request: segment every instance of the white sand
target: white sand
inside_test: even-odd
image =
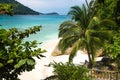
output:
[[[54,49],[57,45],[59,41],[58,39],[54,40],[51,40],[46,43],[43,44],[41,48],[44,49],[48,50],[46,51],[48,52],[42,54],[46,56],[45,58],[39,59],[35,58],[36,62],[35,70],[34,68],[32,71],[28,72],[21,73],[23,74],[18,77],[22,80],[40,80],[44,79],[49,76],[53,74],[53,72],[52,74],[53,68],[52,67],[48,67],[44,65],[49,65],[49,63],[54,61],[57,62],[63,62],[64,63],[68,61],[68,57],[70,56],[66,55],[57,56],[55,57],[51,56],[51,54]],[[88,57],[85,53],[84,55],[82,51],[78,51],[77,55],[76,56],[73,61],[73,63],[78,64],[82,63],[80,62],[84,63],[86,59],[87,61],[88,59]],[[100,57],[99,61],[101,59]]]

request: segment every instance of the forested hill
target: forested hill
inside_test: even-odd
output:
[[[36,15],[41,14],[37,12],[32,10],[32,9],[29,8],[18,2],[14,0],[0,0],[0,3],[9,3],[13,5],[13,10],[14,14],[18,14],[25,15],[29,14],[32,15]]]

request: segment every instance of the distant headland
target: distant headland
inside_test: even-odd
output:
[[[42,13],[42,15],[60,15],[56,12],[52,12],[50,13]]]
[[[21,15],[59,15],[59,14],[55,12],[49,13],[42,13],[35,11],[31,9],[26,6],[25,6],[22,4],[14,0],[0,0],[0,4],[1,3],[5,4],[3,3],[12,4],[14,6],[13,9],[14,14]]]

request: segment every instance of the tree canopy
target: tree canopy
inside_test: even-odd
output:
[[[32,28],[26,29],[22,31],[21,31],[16,28],[12,28],[8,30],[4,29],[0,29],[0,80],[19,80],[18,75],[20,75],[22,72],[27,71],[32,71],[30,70],[34,69],[35,65],[35,61],[34,57],[36,57],[40,59],[41,57],[45,57],[40,53],[42,53],[46,51],[41,49],[36,46],[42,43],[37,43],[37,41],[36,40],[32,41],[28,42],[30,41],[24,41],[24,37],[25,38],[29,37],[29,35],[34,34],[36,34],[36,32],[40,31],[42,26],[35,26]],[[5,14],[12,15],[13,9],[11,4],[0,4],[0,15],[3,14]]]
[[[120,4],[120,0],[104,0],[104,3],[99,3],[99,2],[95,4],[97,4],[97,8],[98,10],[97,15],[99,15],[99,17],[104,18],[110,18],[114,20],[116,21],[114,22],[116,22],[118,26],[120,26],[119,22],[120,24],[120,8],[119,10]],[[96,0],[96,1],[97,1],[98,0]],[[99,0],[99,1],[100,1],[101,0]]]
[[[13,9],[11,4],[0,4],[0,15],[3,14],[13,15]]]
[[[20,73],[26,71],[32,71],[30,70],[34,69],[35,65],[35,61],[33,57],[37,57],[40,58],[44,56],[41,53],[45,52],[45,50],[41,50],[41,48],[36,48],[39,43],[36,42],[38,41],[33,41],[29,42],[27,41],[23,41],[25,37],[29,37],[30,34],[34,34],[38,31],[40,31],[41,27],[42,26],[35,26],[35,27],[28,29],[27,29],[24,31],[19,31],[18,29],[14,28],[8,30],[2,29],[0,29],[0,79],[9,80],[18,80],[18,75],[22,74]]]
[[[111,38],[112,40],[112,28],[113,30],[115,26],[115,22],[112,20],[105,18],[101,18],[97,16],[97,12],[98,10],[94,6],[97,4],[93,1],[92,1],[86,6],[89,8],[86,8],[84,4],[82,7],[76,6],[71,7],[71,9],[69,13],[71,16],[72,14],[72,21],[66,21],[61,24],[59,30],[59,37],[61,37],[61,39],[58,46],[59,46],[59,49],[64,53],[67,48],[71,47],[72,48],[71,50],[73,51],[71,51],[69,59],[70,61],[71,62],[73,58],[76,54],[77,51],[81,48],[85,48],[87,51],[89,59],[90,65],[93,65],[96,54],[96,51],[100,49],[104,46],[104,43],[106,43],[110,41]]]
[[[28,14],[35,15],[39,15],[39,13],[35,11],[34,11],[31,9],[18,2],[15,0],[0,0],[0,3],[3,4],[11,4],[12,5],[13,13],[16,14],[21,14],[25,15]],[[4,5],[4,7],[5,7],[5,6]]]

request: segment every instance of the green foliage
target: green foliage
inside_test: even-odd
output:
[[[5,4],[11,4],[13,7],[12,6],[14,14],[29,14],[38,15],[39,13],[35,11],[34,11],[27,7],[23,5],[15,0],[0,0],[0,3]]]
[[[112,31],[116,25],[114,21],[109,19],[102,19],[97,16],[96,15],[97,11],[95,7],[94,9],[95,2],[93,1],[92,1],[88,4],[88,8],[85,7],[85,5],[82,5],[81,9],[79,6],[75,6],[71,7],[71,9],[69,13],[71,16],[72,14],[72,20],[70,21],[66,21],[61,24],[59,28],[59,37],[61,37],[61,39],[58,46],[60,50],[64,53],[68,48],[71,48],[71,52],[69,57],[69,61],[72,62],[73,59],[76,54],[76,53],[80,48],[84,49],[83,48],[87,50],[90,64],[90,66],[92,66],[94,62],[96,55],[97,50],[102,49],[103,49],[104,43],[106,43],[110,41],[112,37],[112,32],[114,31]]]
[[[120,59],[119,61],[120,55],[120,45],[119,47],[120,43],[120,8],[119,10],[120,6],[120,0],[104,0],[104,3],[103,4],[98,2],[97,4],[96,2],[97,6],[96,9],[98,9],[97,15],[101,18],[104,19],[104,18],[108,18],[113,20],[117,23],[116,24],[117,27],[113,29],[114,33],[113,42],[112,40],[110,44],[106,44],[105,47],[105,51],[103,51],[109,55],[109,56],[115,60],[117,61],[115,62],[119,62],[118,65],[120,63]]]
[[[116,4],[117,0],[116,1],[114,0],[104,0],[104,4],[95,3],[99,5],[97,6],[99,10],[98,11],[98,15],[100,15],[100,17],[104,18],[108,18],[109,17],[110,18],[111,16],[111,19],[114,14],[114,9],[116,6]],[[107,14],[106,15],[106,13],[107,13]]]
[[[12,5],[10,4],[0,4],[0,16],[1,14],[5,14],[12,15],[13,13],[12,12],[13,8],[12,10]]]
[[[108,45],[107,44],[107,48],[106,53],[107,53],[111,56],[110,57],[116,60],[119,60],[120,58],[120,30],[119,33],[115,34],[115,36],[113,38],[113,43]]]
[[[76,66],[72,63],[64,63],[66,64],[62,63],[57,63],[55,62],[52,64],[54,68],[54,74],[57,75],[57,80],[90,80],[90,77],[88,75],[88,69],[84,66]]]
[[[98,11],[97,10],[97,15],[102,18],[110,18],[114,20],[116,21],[114,22],[116,22],[118,26],[120,26],[119,22],[120,24],[120,8],[119,10],[120,4],[120,0],[104,0],[104,3],[99,3],[100,2],[97,0],[96,1],[98,1],[98,3],[96,2],[96,6],[97,4],[96,8]]]
[[[2,29],[0,29],[0,80],[18,80],[18,75],[22,73],[20,72],[28,71],[32,71],[30,70],[34,69],[35,65],[35,61],[33,57],[37,57],[39,58],[44,57],[40,54],[46,51],[45,50],[41,50],[41,48],[36,48],[39,43],[36,42],[38,41],[33,41],[27,42],[29,41],[24,41],[24,37],[25,38],[29,37],[29,35],[34,34],[38,31],[40,31],[41,27],[42,26],[34,26],[33,28],[27,29],[23,31],[19,31],[18,29],[14,28],[8,30]]]
[[[112,58],[117,64],[118,69],[120,69],[120,64],[119,66],[120,62],[120,31],[114,35],[113,40],[111,44],[106,44],[105,51],[104,52]]]

